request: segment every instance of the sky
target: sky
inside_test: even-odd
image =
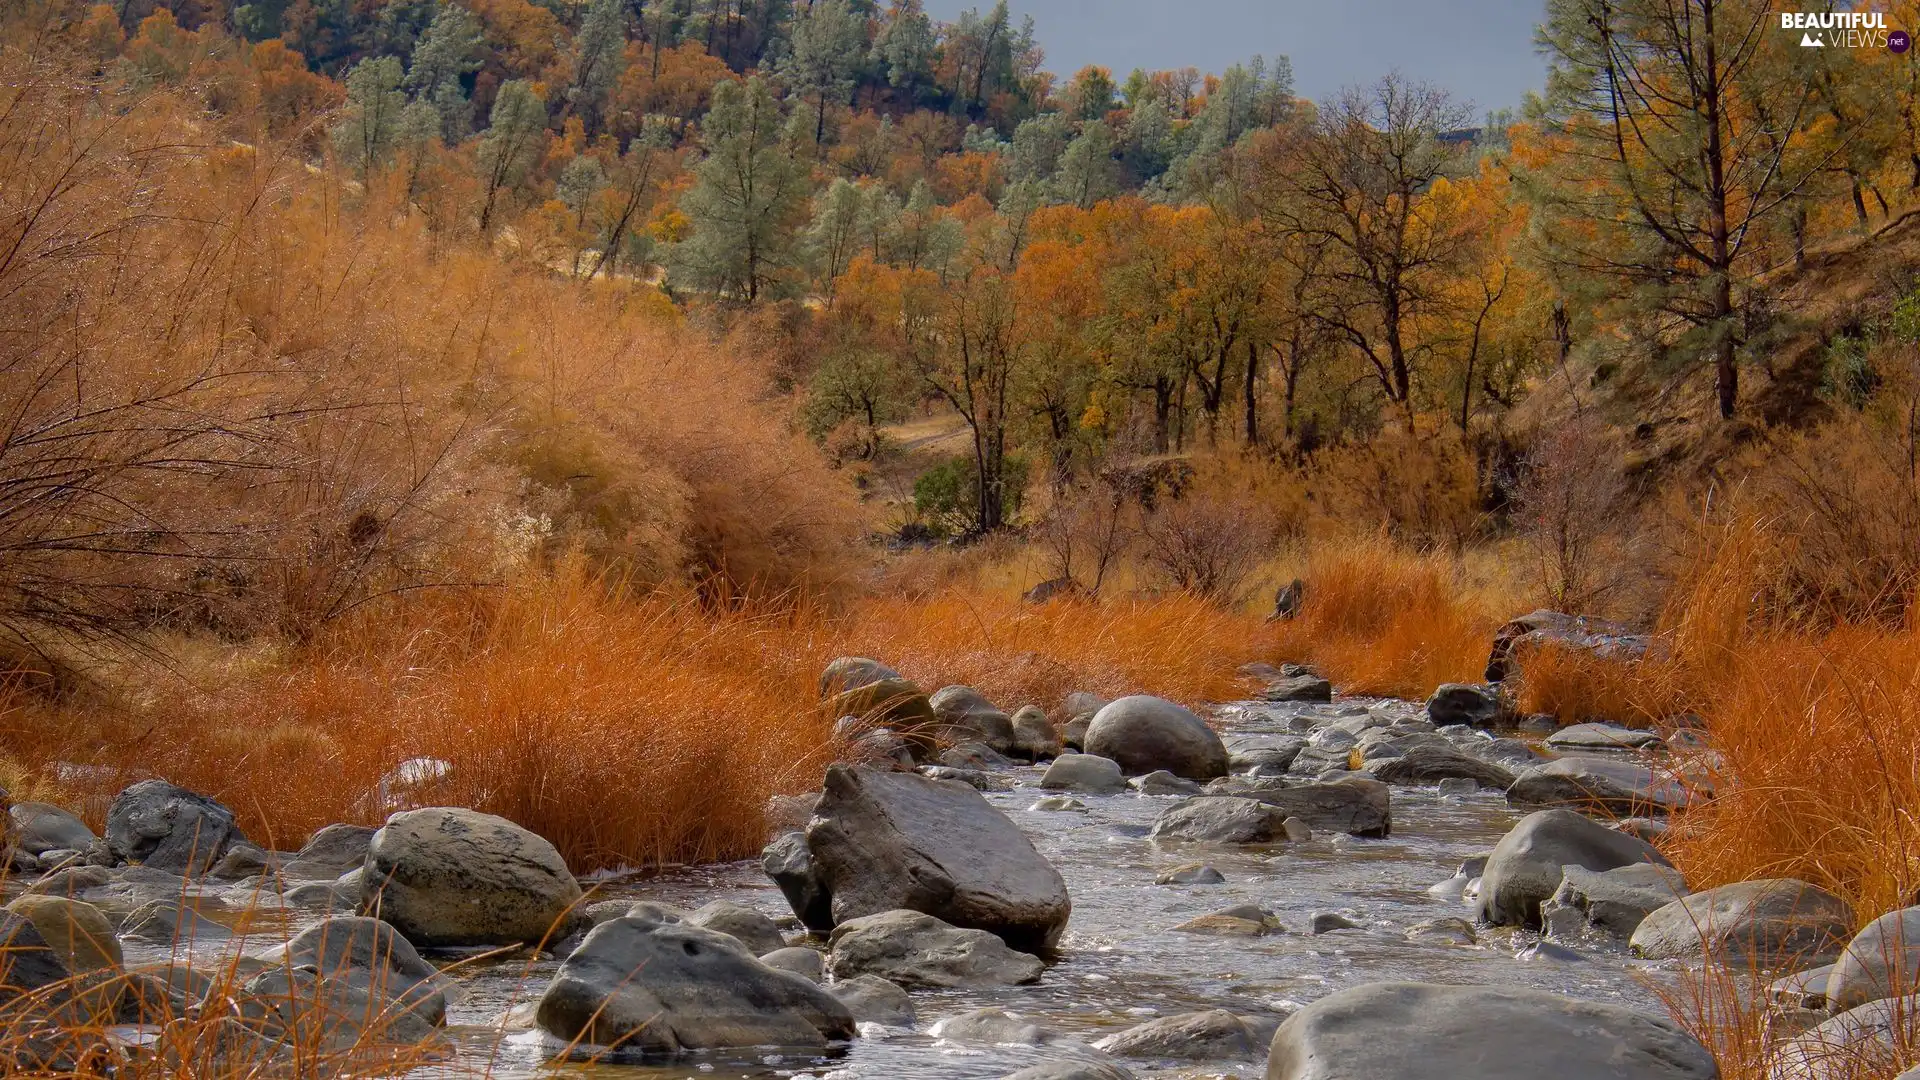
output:
[[[1546,66],[1534,51],[1532,34],[1543,13],[1543,0],[1067,0],[1009,0],[1016,19],[1031,14],[1050,69],[1064,80],[1081,67],[1094,62],[1111,68],[1117,80],[1136,67],[1159,69],[1192,66],[1215,73],[1254,54],[1286,54],[1292,59],[1297,95],[1323,101],[1345,85],[1370,82],[1391,70],[1442,86],[1480,111],[1520,105],[1525,93],[1543,85]],[[989,9],[994,0],[926,0],[928,12],[948,21],[967,8]]]

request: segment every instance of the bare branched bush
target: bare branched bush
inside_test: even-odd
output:
[[[1110,469],[1078,485],[1065,488],[1034,532],[1044,552],[1049,578],[1071,580],[1094,595],[1098,593],[1135,538],[1139,525],[1139,499],[1120,474]]]
[[[1144,518],[1141,528],[1142,557],[1148,568],[1170,586],[1229,607],[1244,601],[1251,578],[1263,560],[1272,553],[1281,531],[1272,508],[1251,498],[1201,490],[1166,503]]]
[[[1542,433],[1524,463],[1517,491],[1516,519],[1540,603],[1555,610],[1581,614],[1599,610],[1621,589],[1628,573],[1621,519],[1629,505],[1630,488],[1622,470],[1617,442],[1596,419],[1576,418]]]
[[[1453,434],[1428,431],[1413,433],[1393,427],[1364,442],[1323,451],[1313,461],[1312,479],[1323,513],[1336,521],[1378,530],[1401,543],[1420,549],[1444,547],[1455,551],[1478,534],[1484,525],[1480,482],[1473,457]]]

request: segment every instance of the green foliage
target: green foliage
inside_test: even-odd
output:
[[[357,172],[364,183],[372,171],[385,166],[390,160],[399,130],[401,115],[407,104],[405,95],[399,91],[403,75],[399,59],[389,56],[362,61],[351,70],[346,78],[347,104],[342,116],[332,130],[332,140],[343,164]]]
[[[621,71],[626,37],[626,6],[624,0],[592,0],[575,42],[575,64],[572,82],[566,93],[569,107],[591,119],[598,117],[608,92],[617,80]]]
[[[1868,403],[1879,380],[1871,360],[1867,342],[1859,337],[1841,335],[1829,343],[1822,367],[1821,395],[1834,403],[1856,410],[1863,409]]]
[[[419,100],[429,103],[440,115],[440,136],[451,145],[467,135],[472,122],[471,107],[463,81],[482,66],[480,57],[484,34],[480,20],[460,4],[449,2],[443,5],[413,51],[403,86]]]
[[[477,149],[476,157],[485,187],[485,197],[478,226],[483,234],[488,232],[501,195],[512,191],[524,180],[539,156],[546,119],[545,102],[526,80],[512,80],[501,87],[490,115],[490,124]]]
[[[809,193],[809,172],[794,152],[779,104],[766,81],[756,76],[743,82],[727,81],[718,86],[701,135],[707,156],[694,168],[695,183],[681,200],[681,208],[694,226],[694,235],[675,250],[675,269],[690,282],[720,297],[750,303],[790,288],[799,257],[797,234]]]
[[[954,458],[930,469],[917,478],[914,485],[915,510],[920,517],[946,534],[971,532],[977,530],[980,492],[979,472],[974,457],[967,455]],[[1022,506],[1030,472],[1029,462],[1023,455],[1009,455],[1003,463],[1002,520],[1010,521],[1016,518]]]
[[[815,101],[814,141],[818,146],[824,144],[828,106],[844,103],[854,88],[854,73],[865,52],[865,19],[854,11],[847,0],[814,0],[793,24],[789,51],[780,67],[781,74],[796,95]]]
[[[938,45],[933,23],[925,12],[922,0],[896,0],[882,29],[875,39],[872,50],[872,61],[884,66],[889,84],[911,94],[931,82],[933,62]]]

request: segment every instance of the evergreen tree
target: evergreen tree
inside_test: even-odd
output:
[[[363,185],[374,169],[382,167],[389,161],[396,141],[401,115],[407,104],[405,95],[399,90],[403,76],[400,60],[388,56],[363,60],[350,71],[346,79],[346,104],[343,115],[332,130],[332,139],[343,163],[358,172]]]
[[[590,130],[597,127],[606,97],[618,78],[623,64],[626,35],[626,0],[592,0],[575,42],[575,60],[572,80],[566,92],[567,109],[587,122]]]
[[[808,169],[796,157],[778,103],[766,82],[757,76],[743,82],[727,81],[715,88],[711,109],[703,122],[702,141],[707,156],[694,168],[694,184],[682,198],[681,208],[693,227],[693,235],[675,251],[675,262],[690,280],[722,297],[752,303],[784,287],[797,261],[796,234],[808,197]]]
[[[1116,194],[1117,184],[1114,174],[1113,141],[1110,129],[1102,121],[1089,121],[1062,154],[1054,184],[1059,200],[1087,210],[1097,202]]]
[[[872,61],[885,70],[888,83],[905,93],[909,102],[913,101],[919,88],[931,81],[933,63],[937,42],[934,25],[925,11],[923,0],[895,0],[882,30],[877,36],[872,49]]]
[[[815,101],[814,143],[824,153],[825,127],[828,106],[844,103],[853,91],[855,70],[867,50],[865,19],[854,11],[847,0],[815,0],[793,25],[789,52],[781,66],[781,74],[796,95]]]
[[[471,127],[471,108],[463,79],[480,69],[484,30],[478,18],[457,3],[444,3],[412,54],[403,86],[418,101],[425,101],[436,110],[440,119],[439,134],[449,145],[463,139]]]
[[[861,247],[866,225],[867,198],[857,186],[844,177],[834,181],[817,201],[818,205],[807,237],[817,275],[829,308],[833,302],[836,283]]]
[[[545,102],[526,80],[512,80],[501,87],[491,112],[489,128],[481,139],[476,158],[485,193],[479,220],[480,233],[488,235],[501,196],[518,187],[539,157],[546,120]]]

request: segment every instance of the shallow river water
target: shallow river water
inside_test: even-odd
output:
[[[503,1016],[536,1000],[558,963],[517,959],[461,966],[459,979],[466,992],[449,1016],[456,1052],[444,1075],[603,1077],[618,1080],[810,1077],[826,1080],[953,1080],[999,1077],[1040,1060],[1095,1056],[1088,1043],[1144,1020],[1218,1006],[1244,1016],[1278,1016],[1341,988],[1383,979],[1528,986],[1662,1013],[1654,990],[1663,972],[1628,958],[1621,943],[1595,939],[1574,943],[1578,957],[1523,957],[1533,935],[1481,928],[1477,945],[1407,940],[1405,928],[1428,918],[1471,915],[1464,902],[1430,896],[1429,887],[1452,876],[1463,859],[1486,852],[1518,818],[1499,792],[1443,797],[1434,788],[1394,787],[1392,837],[1368,840],[1324,833],[1303,844],[1238,849],[1155,843],[1145,837],[1155,817],[1179,797],[1077,795],[1086,811],[1031,811],[1044,767],[1014,769],[1015,790],[986,795],[1021,827],[1066,879],[1074,910],[1056,962],[1036,985],[989,990],[913,992],[919,1022],[913,1031],[863,1026],[862,1037],[829,1055],[750,1053],[693,1057],[666,1065],[554,1059],[555,1046],[537,1032],[502,1022]],[[686,869],[602,886],[594,899],[645,899],[692,907],[723,898],[761,909],[796,932],[783,898],[754,861]],[[1221,732],[1232,749],[1259,745],[1262,736],[1283,733],[1295,716],[1329,717],[1356,704],[1413,715],[1416,705],[1347,700],[1335,705],[1235,705],[1221,710]],[[1006,1009],[1059,1035],[1044,1045],[960,1045],[933,1038],[927,1029],[943,1018],[986,1007]],[[1286,930],[1261,938],[1220,938],[1171,931],[1191,918],[1244,902],[1261,905],[1279,917]],[[1262,1076],[1264,1060],[1186,1065],[1127,1061],[1138,1076]],[[1157,885],[1154,879],[1169,868],[1193,861],[1209,862],[1228,879],[1221,885]],[[1362,928],[1310,935],[1311,915],[1339,911]]]

